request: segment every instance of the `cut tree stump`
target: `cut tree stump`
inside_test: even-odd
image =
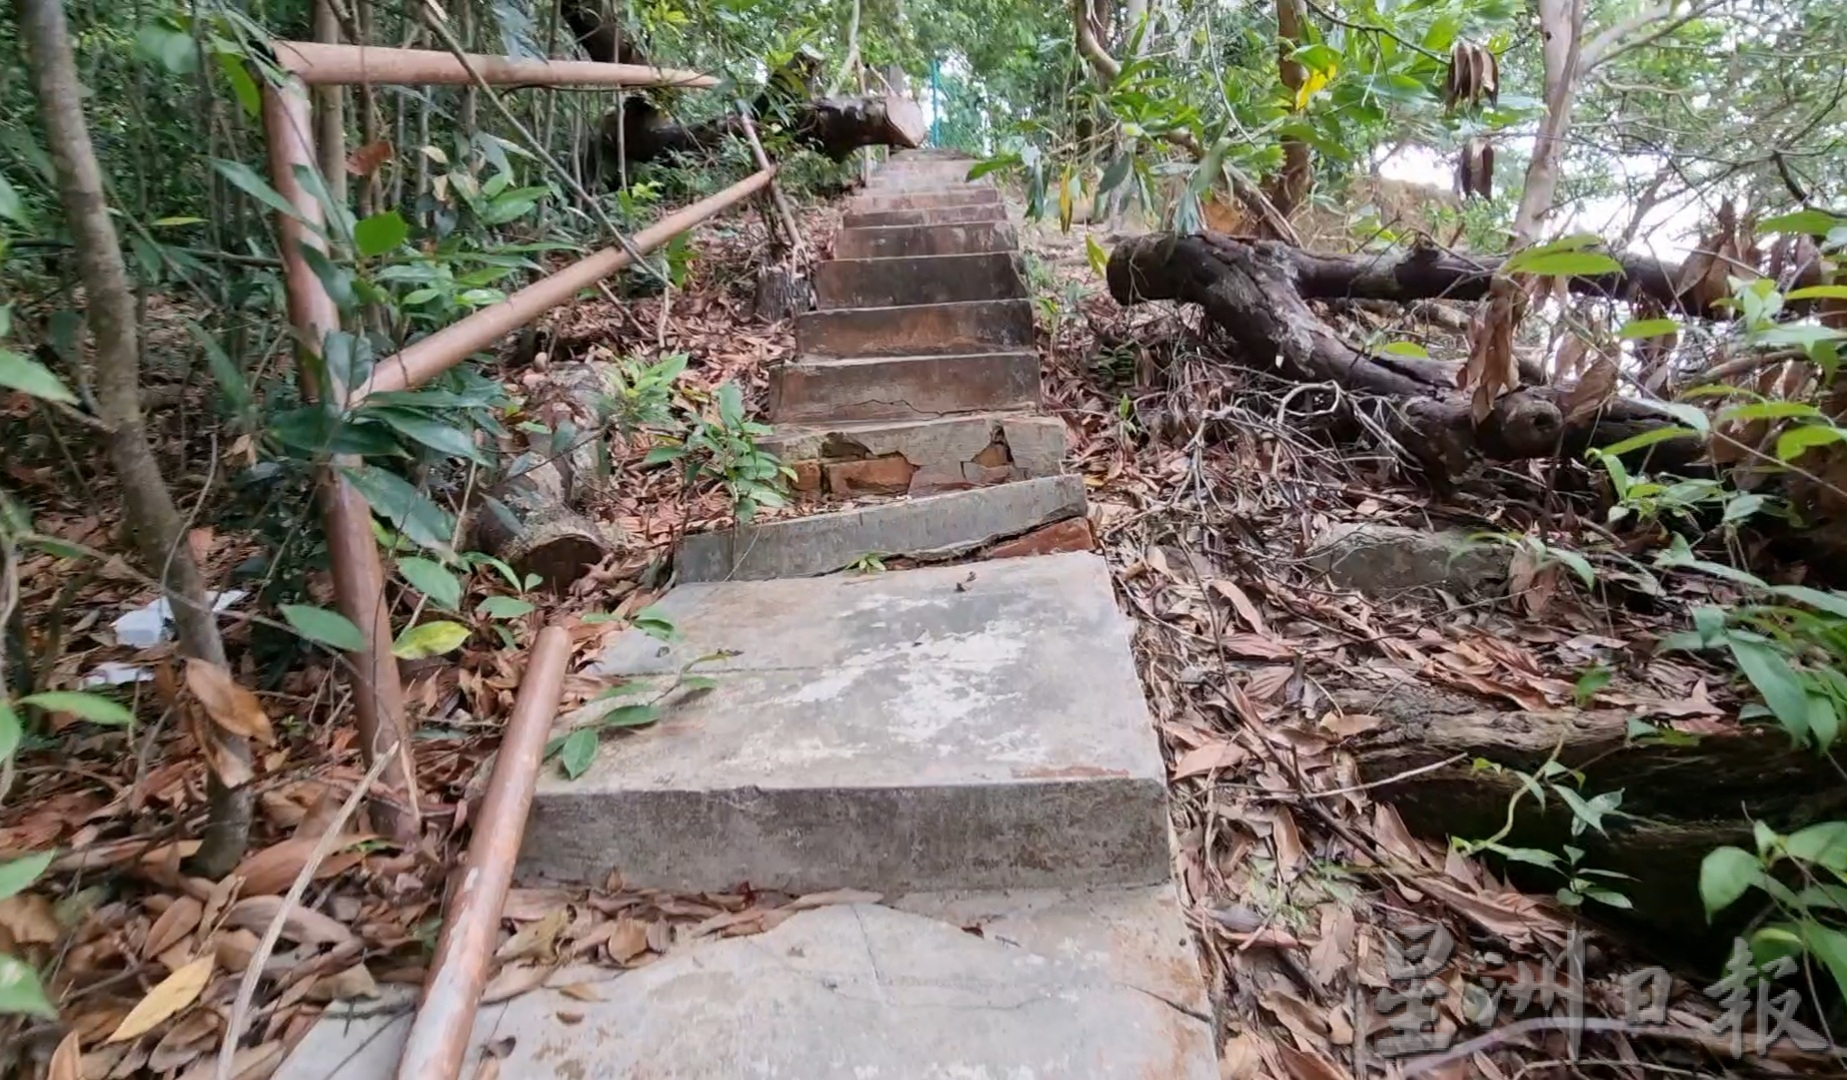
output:
[[[1566,392],[1552,387],[1523,387],[1501,395],[1483,422],[1475,423],[1467,395],[1456,390],[1456,364],[1355,349],[1307,306],[1310,299],[1484,299],[1499,259],[1468,260],[1420,247],[1395,260],[1316,255],[1279,243],[1203,233],[1194,235],[1155,234],[1127,239],[1116,247],[1106,268],[1110,292],[1120,304],[1169,299],[1198,304],[1231,337],[1243,364],[1305,382],[1330,382],[1357,396],[1391,401],[1385,420],[1391,433],[1439,483],[1460,474],[1478,459],[1515,460],[1563,454],[1572,456],[1677,422],[1673,418],[1640,402],[1616,397],[1597,413],[1567,423],[1561,404]],[[1567,279],[1571,290],[1621,298],[1638,292],[1674,301],[1675,268],[1654,260],[1626,257],[1623,272]],[[1705,452],[1699,439],[1670,439],[1645,450],[1656,469],[1686,464]]]

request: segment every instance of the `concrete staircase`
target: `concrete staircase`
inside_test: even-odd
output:
[[[1031,309],[1016,265],[1017,237],[996,188],[963,182],[969,161],[928,151],[897,154],[849,208],[833,260],[817,268],[818,310],[797,319],[798,356],[772,377],[776,449],[798,469],[815,514],[686,540],[676,556],[677,585],[659,604],[679,630],[670,644],[633,631],[614,641],[598,670],[667,689],[692,660],[716,687],[668,697],[662,723],[606,739],[595,765],[575,782],[548,770],[536,798],[520,865],[525,882],[600,885],[614,868],[627,885],[677,890],[871,891],[884,901],[803,910],[761,936],[693,944],[599,986],[600,1002],[537,991],[481,1012],[477,1042],[515,1038],[500,1074],[619,1078],[1214,1078],[1211,1010],[1172,883],[1164,770],[1105,563],[1091,548],[1081,479],[1059,474],[1063,424],[1034,413],[1040,399]],[[322,1022],[279,1074],[292,1080],[388,1076],[406,1021]],[[870,554],[932,563],[972,554],[982,560],[874,573],[841,572]],[[834,510],[831,498],[893,495],[892,499]]]

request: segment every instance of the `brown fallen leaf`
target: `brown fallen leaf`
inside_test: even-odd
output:
[[[522,927],[497,950],[494,958],[503,962],[526,959],[555,960],[558,952],[557,939],[569,922],[569,914],[564,908],[554,910],[543,918]]]
[[[637,920],[626,918],[619,918],[605,945],[605,951],[613,963],[625,965],[650,948],[646,925]]]
[[[0,928],[17,944],[51,944],[58,941],[62,933],[54,905],[48,898],[36,893],[19,893],[0,900]]]
[[[233,1057],[231,1072],[233,1080],[256,1080],[270,1076],[282,1062],[286,1052],[286,1044],[281,1040],[274,1040],[257,1045],[240,1049]],[[217,1056],[213,1053],[196,1062],[181,1076],[179,1080],[213,1080],[216,1074]]]
[[[53,1053],[47,1073],[47,1080],[81,1080],[81,1060],[83,1055],[81,1050],[79,1033],[74,1030],[66,1035]]]
[[[1223,640],[1224,651],[1237,658],[1272,660],[1295,659],[1301,649],[1295,644],[1264,635],[1252,633],[1240,633],[1226,636]]]
[[[1292,880],[1299,874],[1307,858],[1298,828],[1291,813],[1285,808],[1280,806],[1275,809],[1272,820],[1272,838],[1274,843],[1280,871],[1285,881]]]
[[[220,966],[233,973],[241,974],[249,964],[260,942],[258,935],[250,930],[238,928],[226,928],[213,935],[210,946],[217,958]]]
[[[207,1008],[194,1011],[166,1031],[149,1055],[148,1068],[160,1073],[167,1073],[186,1066],[215,1044],[221,1027],[221,1021],[217,1013]]]
[[[1566,423],[1572,423],[1588,417],[1604,406],[1615,395],[1618,379],[1618,366],[1606,356],[1599,356],[1571,390],[1567,392],[1562,402]]]
[[[379,140],[354,149],[348,156],[345,163],[345,170],[349,175],[357,177],[367,177],[373,173],[386,161],[390,159],[393,153],[392,143],[388,140]]]
[[[1248,1033],[1241,1033],[1228,1038],[1220,1052],[1220,1080],[1260,1080],[1265,1076],[1264,1059],[1257,1037]]]
[[[289,889],[319,842],[320,836],[299,835],[248,854],[233,872],[244,879],[243,896],[281,895]],[[316,880],[336,876],[356,864],[360,857],[350,853],[340,855],[346,849],[375,838],[375,834],[353,833],[336,838],[327,858],[315,869]]]
[[[603,1000],[594,985],[580,982],[567,984],[557,987],[558,992],[577,1001],[590,1002],[597,1002]]]
[[[1178,780],[1234,768],[1248,758],[1249,753],[1242,745],[1228,741],[1220,741],[1199,746],[1183,755],[1175,762],[1172,778]]]
[[[502,969],[490,982],[484,991],[481,1000],[482,1005],[498,1004],[541,987],[553,970],[543,965],[512,965]]]
[[[364,963],[358,963],[336,973],[316,980],[307,995],[308,1000],[326,1002],[377,998],[380,992],[372,975]]]
[[[205,988],[215,968],[215,957],[207,954],[178,969],[151,989],[105,1041],[111,1043],[137,1038],[191,1005]]]
[[[322,945],[337,945],[356,940],[352,931],[340,923],[318,912],[297,906],[289,910],[283,926],[282,938],[301,944]],[[282,909],[284,898],[276,896],[258,896],[241,899],[226,912],[225,922],[227,926],[255,931],[261,934]]]
[[[1360,713],[1335,713],[1331,712],[1320,721],[1319,727],[1343,739],[1352,737],[1378,728],[1383,724],[1383,720],[1375,715]]]
[[[179,896],[155,921],[150,928],[143,950],[143,958],[156,956],[179,944],[199,926],[203,912],[203,902],[188,896]]]
[[[198,700],[214,723],[227,732],[249,738],[267,746],[274,744],[274,734],[268,717],[255,693],[240,685],[226,667],[188,656],[186,660],[186,686]]]
[[[1349,1074],[1319,1054],[1297,1050],[1279,1042],[1276,1047],[1281,1061],[1292,1080],[1349,1080]]]
[[[1259,611],[1246,593],[1234,583],[1225,579],[1214,579],[1209,582],[1208,587],[1226,598],[1252,631],[1259,635],[1269,637],[1269,632]]]
[[[838,889],[807,894],[790,902],[786,907],[789,911],[801,911],[839,904],[878,904],[882,899],[882,894],[852,889]]]

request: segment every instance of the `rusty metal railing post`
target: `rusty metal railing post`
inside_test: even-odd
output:
[[[383,796],[372,803],[375,824],[399,841],[415,841],[421,830],[421,815],[401,681],[394,656],[383,569],[373,536],[371,509],[341,470],[354,462],[336,458],[320,468],[316,486],[331,563],[338,609],[362,632],[366,649],[350,655],[357,722],[363,755],[368,765],[381,753],[392,752],[398,759],[385,767],[379,782]],[[325,226],[321,203],[300,183],[295,169],[316,170],[309,97],[301,80],[291,77],[265,88],[263,110],[272,185],[301,217],[277,214],[277,232],[291,321],[298,336],[298,353],[320,354],[328,334],[341,329],[338,308],[300,250],[305,246],[327,251],[324,238],[314,230]],[[320,396],[309,365],[297,364],[303,397],[312,400]],[[328,408],[345,408],[348,386],[334,384]]]
[[[445,910],[436,951],[427,975],[420,1004],[400,1060],[397,1080],[454,1080],[459,1075],[497,941],[500,921],[551,729],[557,713],[572,645],[568,631],[553,625],[540,632],[529,658],[512,715],[506,725],[488,787],[476,815],[470,845]]]

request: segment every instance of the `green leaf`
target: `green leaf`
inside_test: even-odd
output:
[[[35,397],[67,404],[77,404],[77,398],[53,372],[39,361],[9,349],[0,348],[0,385],[14,389]]]
[[[1086,234],[1085,238],[1087,259],[1093,272],[1101,277],[1107,274],[1108,254],[1092,235]]]
[[[31,219],[23,200],[16,189],[4,176],[0,174],[0,218],[4,218],[22,226],[30,227]]]
[[[1421,359],[1429,359],[1429,353],[1425,347],[1417,343],[1406,341],[1395,341],[1382,346],[1379,351],[1384,353]]]
[[[1770,592],[1793,599],[1800,603],[1843,619],[1847,619],[1847,593],[1820,590],[1806,586],[1783,585],[1771,587]]]
[[[375,512],[383,516],[414,542],[425,548],[441,552],[447,551],[454,531],[454,519],[416,488],[395,474],[375,466],[344,467],[342,472],[350,479]]]
[[[1623,271],[1622,264],[1610,255],[1589,251],[1550,251],[1531,250],[1515,254],[1501,266],[1500,272],[1509,274],[1518,272],[1554,276],[1592,276]]]
[[[1595,572],[1590,562],[1577,552],[1556,548],[1548,548],[1550,556],[1573,571],[1580,579],[1586,587],[1593,587],[1595,583]]]
[[[1119,155],[1104,172],[1098,186],[1097,193],[1099,197],[1106,195],[1117,187],[1130,175],[1134,162],[1134,155],[1125,153]]]
[[[365,650],[365,639],[359,628],[341,613],[310,605],[290,604],[279,608],[284,619],[301,637],[342,652],[361,652]]]
[[[1847,440],[1847,430],[1825,423],[1819,423],[1792,427],[1779,435],[1775,449],[1775,455],[1780,461],[1787,462],[1795,460],[1811,449]]]
[[[659,718],[659,710],[655,705],[649,704],[619,706],[597,719],[598,726],[615,727],[637,727],[655,723]]]
[[[1587,897],[1613,907],[1627,910],[1633,908],[1633,903],[1624,894],[1609,889],[1593,886],[1586,886],[1583,890],[1583,894]]]
[[[49,866],[56,852],[48,850],[0,864],[0,900],[18,894],[37,880]]]
[[[370,216],[355,224],[354,237],[355,246],[360,256],[375,257],[394,250],[408,239],[410,230],[408,224],[396,210],[387,210]]]
[[[0,701],[0,763],[8,760],[15,752],[22,738],[23,730],[16,713],[9,702]]]
[[[1783,726],[1801,743],[1809,736],[1809,711],[1808,696],[1802,680],[1781,652],[1764,643],[1743,638],[1734,634],[1727,639],[1733,656],[1739,667]]]
[[[501,619],[513,619],[529,614],[536,609],[533,603],[520,598],[496,595],[485,598],[477,608],[478,613],[488,618]]]
[[[435,621],[407,628],[399,635],[393,647],[393,654],[400,659],[411,660],[427,658],[446,654],[461,646],[470,635],[469,627],[449,621]]]
[[[1800,930],[1809,951],[1827,967],[1841,991],[1847,994],[1847,934],[1821,924],[1811,919],[1802,919],[1799,924]]]
[[[230,358],[219,342],[198,323],[190,319],[182,319],[188,333],[206,354],[208,366],[221,392],[236,414],[242,416],[249,412],[254,404],[253,394],[243,373]]]
[[[735,382],[726,382],[717,389],[716,396],[721,424],[726,428],[736,429],[743,423],[744,415],[743,401],[741,390]]]
[[[277,212],[306,223],[300,212],[253,170],[244,163],[222,159],[211,159],[214,169],[228,181],[262,204]]]
[[[136,34],[136,47],[142,56],[161,65],[169,74],[188,75],[198,70],[199,51],[196,43],[190,35],[159,25],[147,25]]]
[[[1760,235],[1771,233],[1805,233],[1824,237],[1834,228],[1843,224],[1844,220],[1821,210],[1806,209],[1788,214],[1768,218],[1758,223],[1756,230]]]
[[[1757,858],[1747,851],[1736,847],[1724,846],[1709,852],[1702,861],[1699,880],[1699,891],[1709,922],[1714,915],[1730,906],[1754,885],[1762,881],[1762,871]]]
[[[1619,330],[1618,335],[1621,339],[1630,340],[1664,336],[1678,332],[1679,326],[1675,320],[1664,318],[1629,320]]]
[[[1720,411],[1719,422],[1745,421],[1799,417],[1809,418],[1822,416],[1821,411],[1809,403],[1794,401],[1767,401],[1730,406]]]
[[[1598,449],[1607,464],[1609,460],[1655,444],[1682,437],[1698,437],[1700,432],[1690,428],[1679,426],[1669,426],[1650,430]]]
[[[392,408],[367,408],[362,415],[382,421],[401,434],[446,456],[463,458],[485,466],[491,463],[468,432],[458,426],[416,412]]]
[[[255,118],[259,114],[261,107],[261,92],[241,57],[231,52],[218,52],[214,58],[220,72],[229,84],[239,104],[248,117]]]
[[[30,1015],[52,1020],[57,1019],[57,1012],[46,997],[36,971],[23,961],[11,956],[0,954],[0,1015]]]
[[[1599,664],[1589,668],[1583,672],[1575,683],[1573,695],[1577,706],[1582,707],[1592,699],[1597,691],[1601,689],[1611,681],[1612,673],[1608,667]],[[1652,734],[1653,729],[1649,728],[1647,733]],[[1635,734],[1632,728],[1631,735]]]
[[[1847,299],[1847,285],[1835,284],[1803,287],[1792,290],[1784,295],[1785,300],[1791,301],[1811,299]]]
[[[682,678],[679,683],[681,689],[691,693],[708,691],[717,687],[719,681],[709,676],[688,675]]]
[[[398,560],[397,569],[409,583],[436,605],[447,610],[456,610],[460,605],[463,589],[462,583],[458,577],[444,566],[434,561],[418,557],[409,557]]]
[[[1710,419],[1706,412],[1698,406],[1681,402],[1651,402],[1654,407],[1672,416],[1686,426],[1693,429],[1702,435],[1707,434],[1710,429]]]
[[[118,702],[96,694],[71,691],[48,691],[22,698],[21,704],[34,706],[49,712],[69,713],[89,722],[113,726],[128,726],[134,723],[133,714]]]
[[[1836,871],[1847,871],[1847,822],[1833,821],[1810,826],[1790,835],[1785,844],[1785,850],[1790,857],[1807,863],[1818,864]]]
[[[598,748],[598,733],[596,727],[580,727],[567,736],[559,750],[560,764],[566,776],[573,780],[582,776],[594,761]]]

